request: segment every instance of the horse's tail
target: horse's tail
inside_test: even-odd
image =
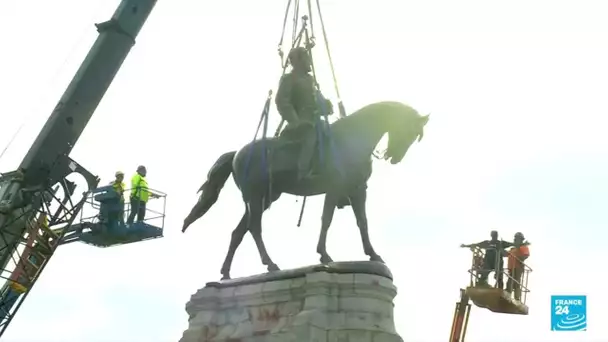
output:
[[[202,193],[201,194],[198,201],[192,209],[188,216],[184,220],[182,231],[183,232],[193,223],[204,215],[216,202],[222,189],[233,170],[232,165],[235,156],[237,152],[233,151],[224,154],[219,157],[208,173],[206,182],[197,191]]]

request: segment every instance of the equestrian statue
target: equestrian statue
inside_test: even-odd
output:
[[[429,115],[422,116],[410,106],[397,102],[379,102],[370,104],[329,125],[320,117],[334,113],[331,103],[320,94],[310,73],[311,66],[310,57],[305,48],[295,48],[288,55],[293,70],[282,77],[275,100],[279,112],[288,125],[277,138],[263,137],[248,144],[239,150],[228,152],[219,157],[208,173],[207,179],[199,190],[201,194],[198,201],[184,221],[183,232],[194,222],[203,216],[215,203],[230,174],[241,192],[246,211],[232,234],[229,249],[221,269],[222,279],[230,279],[230,271],[233,257],[245,234],[250,232],[256,244],[263,264],[267,266],[268,271],[278,271],[278,267],[269,256],[262,238],[262,214],[284,193],[300,196],[312,196],[325,194],[321,231],[317,247],[321,263],[333,262],[326,249],[326,239],[335,208],[351,204],[360,232],[365,254],[373,261],[384,262],[375,251],[370,241],[366,213],[367,181],[372,175],[372,156],[377,145],[384,135],[388,133],[388,145],[383,157],[394,165],[401,161],[412,144],[422,139]]]

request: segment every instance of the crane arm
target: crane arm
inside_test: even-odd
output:
[[[464,342],[471,308],[471,304],[469,304],[469,298],[464,289],[461,289],[460,301],[456,303],[452,327],[450,337],[450,342]]]
[[[44,126],[20,165],[20,169],[25,170],[25,184],[36,185],[43,179],[55,183],[63,178],[61,170],[54,170],[53,166],[61,156],[68,156],[86,126],[135,42],[135,39],[156,3],[156,0],[123,0],[110,20],[96,25],[99,35],[94,44]]]
[[[47,213],[50,219],[49,230],[61,226],[61,234],[55,242],[40,241],[40,249],[44,255],[38,267],[38,271],[28,283],[25,292],[16,297],[12,294],[0,293],[0,337],[2,335],[56,248],[81,208],[86,196],[76,204],[70,200],[76,185],[65,178],[73,172],[80,173],[87,180],[89,191],[98,185],[99,179],[70,158],[69,155],[135,42],[137,36],[157,2],[156,0],[122,0],[110,20],[96,25],[99,35],[77,72],[21,163],[17,171],[3,174],[0,180],[0,266],[2,270],[1,277],[11,273],[11,262],[18,265],[23,258],[20,254],[21,246],[25,241],[27,224],[42,212]],[[63,190],[64,198],[58,201],[51,187],[57,183]],[[57,200],[56,206],[51,205],[52,200]]]

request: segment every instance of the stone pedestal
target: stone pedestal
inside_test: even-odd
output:
[[[264,342],[268,341],[285,342],[403,342],[395,329],[393,318],[393,301],[397,288],[393,285],[390,270],[382,264],[373,262],[349,262],[306,267],[298,269],[275,272],[249,277],[208,284],[193,295],[186,307],[189,317],[189,327],[179,342]]]

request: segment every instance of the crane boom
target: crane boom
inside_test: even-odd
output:
[[[449,342],[464,342],[471,308],[471,304],[469,304],[469,298],[464,289],[460,289],[460,301],[456,303],[456,305]]]
[[[135,42],[136,38],[156,4],[157,0],[122,0],[110,20],[96,25],[99,35],[97,39],[39,134],[16,171],[4,174],[0,179],[0,265],[2,272],[0,276],[20,288],[16,296],[13,290],[11,296],[6,295],[7,285],[0,294],[0,337],[2,335],[58,245],[63,235],[80,210],[86,196],[76,204],[70,199],[76,185],[65,178],[74,171],[84,176],[90,191],[95,188],[100,180],[71,159],[69,155]],[[29,251],[21,256],[21,250],[32,247],[31,226],[42,213],[50,218],[43,230],[52,236],[48,241],[36,240],[36,254]],[[34,271],[23,280],[10,279],[7,274],[13,273],[10,263],[18,265],[29,261],[33,254],[38,260]],[[56,194],[58,187],[52,188],[56,183],[63,190],[64,198],[58,201]],[[62,233],[53,236],[58,230]]]

